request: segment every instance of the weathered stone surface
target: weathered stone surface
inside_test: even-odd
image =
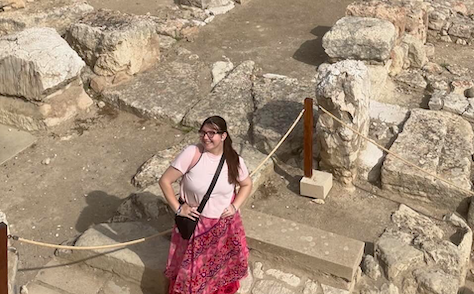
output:
[[[303,290],[303,294],[317,294],[321,292],[322,290],[321,288],[320,290],[320,285],[318,283],[311,280],[307,280],[305,283],[304,289]]]
[[[370,1],[365,2],[355,2],[348,5],[346,9],[346,16],[368,17],[381,19],[389,21],[396,27],[398,36],[402,36],[405,32],[406,18],[406,9],[399,4],[390,2]]]
[[[423,44],[426,42],[428,29],[428,18],[429,4],[424,2],[409,1],[404,3],[404,5],[407,11],[407,15],[405,31],[409,34],[415,37],[420,40]]]
[[[254,280],[251,270],[249,268],[247,276],[240,280],[240,286],[237,292],[239,294],[250,294],[251,292]]]
[[[203,99],[188,112],[183,121],[184,125],[195,127],[200,127],[201,123],[210,115],[219,115],[225,119],[228,125],[230,134],[234,136],[247,137],[250,125],[249,118],[254,109],[252,94],[252,77],[254,66],[254,61],[245,61],[239,65],[220,82],[214,88],[207,98]]]
[[[335,25],[323,36],[322,43],[326,53],[333,58],[384,61],[390,57],[390,52],[394,45],[395,40],[397,36],[397,32],[393,24],[388,21],[374,18],[350,17],[344,17],[337,21]]]
[[[428,84],[419,70],[415,70],[409,69],[411,70],[405,70],[401,72],[396,76],[396,80],[405,84],[413,88],[424,89],[426,88]]]
[[[191,63],[174,61],[164,63],[137,76],[129,82],[120,85],[116,87],[105,90],[102,94],[103,100],[122,109],[127,110],[143,117],[167,120],[177,124],[181,122],[184,116],[201,98],[206,93],[206,88],[201,85],[200,79],[205,77],[210,78],[210,73],[203,63],[199,62]]]
[[[393,280],[407,271],[414,269],[423,262],[423,252],[413,247],[406,243],[406,240],[400,239],[400,237],[393,234],[389,231],[386,231],[375,244],[377,260],[379,260],[387,278]]]
[[[125,199],[118,208],[111,220],[113,222],[118,222],[135,221],[155,219],[168,219],[172,220],[173,213],[169,208],[163,196],[161,197],[149,192],[144,191],[140,192],[134,193]]]
[[[390,54],[391,64],[390,63],[389,73],[391,76],[395,76],[400,73],[403,69],[409,68],[409,64],[406,64],[407,60],[408,50],[407,46],[396,45],[393,49]]]
[[[78,113],[86,109],[93,104],[92,100],[85,92],[80,79],[76,79],[61,89],[44,97],[42,102],[31,103],[19,98],[6,97],[0,95],[0,123],[14,126],[27,131],[38,130],[57,125],[76,116]]]
[[[257,148],[268,153],[274,148],[293,123],[301,111],[304,107],[304,97],[314,97],[314,85],[282,76],[273,78],[258,78],[254,81],[253,88],[255,108],[256,110],[253,114],[253,138],[256,143]],[[281,157],[285,157],[302,149],[303,145],[303,132],[292,132],[284,143],[279,149],[276,154]],[[313,121],[317,121],[317,111],[314,110],[315,117]],[[302,128],[302,120],[295,128]]]
[[[131,246],[121,249],[58,252],[61,257],[76,261],[80,260],[92,267],[112,272],[127,280],[131,280],[141,285],[142,289],[150,289],[157,293],[165,293],[167,290],[166,279],[164,276],[164,271],[167,259],[169,246],[169,237],[161,236],[136,245]],[[80,236],[73,246],[89,246],[113,244],[150,236],[159,233],[156,229],[145,223],[133,222],[122,223],[100,224],[89,229]]]
[[[392,214],[391,218],[393,223],[394,223],[401,229],[408,230],[412,232],[426,237],[430,239],[443,239],[444,233],[432,220],[427,217],[420,214],[403,204],[401,204],[398,210]]]
[[[46,28],[32,28],[16,34],[7,36],[0,38],[0,94],[19,97],[23,97],[29,100],[42,101],[45,93],[71,80],[78,77],[82,68],[84,67],[84,63],[78,55],[69,46],[54,29]]]
[[[455,114],[462,115],[466,110],[469,105],[469,103],[467,99],[462,94],[458,94],[453,92],[451,93],[450,93],[444,97],[443,110],[454,113]]]
[[[466,79],[460,78],[462,79],[457,79],[453,81],[450,83],[450,87],[453,93],[456,93],[464,96],[466,90],[470,88],[474,87],[474,80]],[[459,72],[460,70],[459,75],[462,76],[468,76],[469,72],[468,71],[464,73],[464,69],[460,67]],[[456,72],[458,71],[448,67],[450,70],[450,72]]]
[[[212,8],[215,7],[219,7],[228,5],[233,1],[229,0],[179,0],[180,4],[184,5],[188,5],[198,7],[204,9]]]
[[[417,293],[424,294],[454,294],[458,293],[458,280],[452,276],[445,273],[441,270],[437,269],[419,269],[414,272],[415,278],[418,285]]]
[[[459,261],[460,261],[458,270],[459,272],[459,278],[460,286],[463,286],[465,283],[467,272],[470,266],[470,256],[472,248],[473,238],[473,234],[472,230],[465,221],[454,213],[449,214],[445,219],[458,228],[457,229],[456,236],[457,240],[454,241],[457,247],[459,254]]]
[[[14,9],[25,8],[26,6],[26,4],[24,0],[4,0],[0,1],[0,7],[4,10],[6,10],[7,7],[10,7]]]
[[[319,66],[316,93],[318,104],[326,109],[349,125],[356,129],[362,134],[367,135],[369,126],[369,99],[371,91],[370,82],[367,68],[361,61],[343,61],[335,64],[323,67]],[[333,120],[330,116],[324,113],[320,112],[317,127],[317,137],[321,147],[321,168],[331,170],[335,178],[346,184],[351,184],[356,174],[356,164],[360,149],[362,145],[362,138]]]
[[[365,255],[362,264],[362,271],[369,277],[374,280],[376,280],[381,276],[381,272],[379,264],[377,262],[372,255]]]
[[[33,27],[48,27],[56,29],[60,35],[64,34],[67,27],[79,20],[82,16],[94,10],[93,7],[79,0],[54,0],[49,2],[40,1],[36,1],[33,3],[29,3],[27,7],[22,10],[3,12],[0,15],[0,35],[4,35],[9,34]]]
[[[406,46],[408,48],[408,52],[407,57],[411,67],[416,68],[421,68],[425,65],[428,60],[426,55],[426,51],[423,42],[415,37],[411,35],[405,35],[402,39],[402,44]]]
[[[378,100],[381,95],[385,94],[384,92],[389,72],[389,69],[391,64],[388,64],[384,65],[368,65],[367,67],[369,71],[369,73],[371,84],[371,95],[370,99],[373,100]]]
[[[460,187],[469,190],[471,186],[469,178],[473,151],[472,141],[473,133],[468,122],[458,116],[445,112],[420,110],[412,110],[410,117],[404,125],[403,132],[399,134],[397,139],[390,149],[394,153],[403,154],[405,159],[416,164],[422,169],[451,181]],[[398,191],[401,198],[396,198],[400,201],[413,207],[428,206],[444,211],[462,211],[467,212],[467,206],[465,198],[471,195],[438,180],[434,180],[432,176],[427,175],[389,155],[388,154],[382,168],[382,187],[391,191]]]
[[[440,90],[436,89],[433,93],[428,104],[429,108],[432,110],[442,110],[444,106],[444,98],[447,94],[447,92],[443,90]]]
[[[297,293],[293,290],[289,288],[282,283],[277,281],[267,280],[259,280],[261,281],[257,281],[251,293],[254,294],[294,294]]]
[[[301,279],[293,274],[283,272],[277,269],[268,269],[265,273],[268,275],[273,277],[293,287],[297,287],[301,284]]]
[[[358,176],[362,179],[371,182],[377,182],[380,178],[380,169],[385,156],[382,150],[373,144],[368,142],[365,147],[361,151],[359,155]]]
[[[211,86],[213,87],[221,81],[234,67],[233,63],[229,61],[221,61],[214,63],[212,66],[212,84]]]
[[[321,283],[322,293],[323,294],[350,294],[350,291],[344,290],[345,289],[334,288],[334,287],[322,284]]]
[[[383,284],[380,290],[380,294],[399,294],[399,292],[398,287],[391,283],[388,284],[386,283],[384,284]]]
[[[117,11],[103,10],[98,11],[87,15],[68,29],[66,38],[71,45],[94,71],[98,75],[110,76],[122,72],[132,75],[150,67],[159,60],[159,41],[154,22],[143,17],[122,13]]]

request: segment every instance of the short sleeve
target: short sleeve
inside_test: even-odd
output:
[[[239,171],[238,182],[240,182],[246,179],[249,175],[249,173],[246,165],[245,164],[244,159],[241,157],[239,157],[239,161],[240,165]]]
[[[185,174],[189,169],[195,154],[197,146],[193,145],[191,145],[187,147],[172,161],[171,166],[175,168],[183,174]]]

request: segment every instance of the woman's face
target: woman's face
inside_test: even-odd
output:
[[[209,151],[219,151],[223,149],[223,142],[225,139],[227,135],[225,132],[223,133],[217,130],[213,125],[207,124],[203,126],[199,132],[201,142],[206,150]]]

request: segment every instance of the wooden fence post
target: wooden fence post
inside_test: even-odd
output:
[[[7,229],[7,225],[3,222],[1,222],[0,225],[0,294],[8,294],[8,246]]]
[[[313,159],[313,103],[313,99],[307,97],[304,102],[304,106],[305,110],[304,115],[304,176],[308,178],[312,178],[313,165],[312,167]]]

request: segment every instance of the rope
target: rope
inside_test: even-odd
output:
[[[13,240],[33,245],[44,247],[57,249],[74,250],[91,250],[112,249],[119,248],[141,243],[160,236],[170,233],[173,230],[171,229],[155,234],[151,236],[126,242],[114,244],[97,246],[92,246],[82,247],[76,246],[58,245],[54,244],[35,241],[22,238],[17,236],[9,235],[8,237]],[[286,139],[299,121],[304,113],[304,108],[286,133],[275,147],[270,153],[249,176],[252,177],[268,160],[276,151],[280,146]]]
[[[463,192],[465,192],[471,195],[474,195],[473,191],[465,189],[456,185],[456,184],[451,181],[445,179],[429,172],[421,168],[415,164],[403,158],[397,154],[393,152],[382,146],[373,140],[367,137],[335,116],[331,113],[319,105],[320,109],[327,114],[332,118],[341,124],[360,136],[367,141],[373,144],[385,152],[393,156],[408,165],[409,165],[422,172],[437,179],[446,183]]]

